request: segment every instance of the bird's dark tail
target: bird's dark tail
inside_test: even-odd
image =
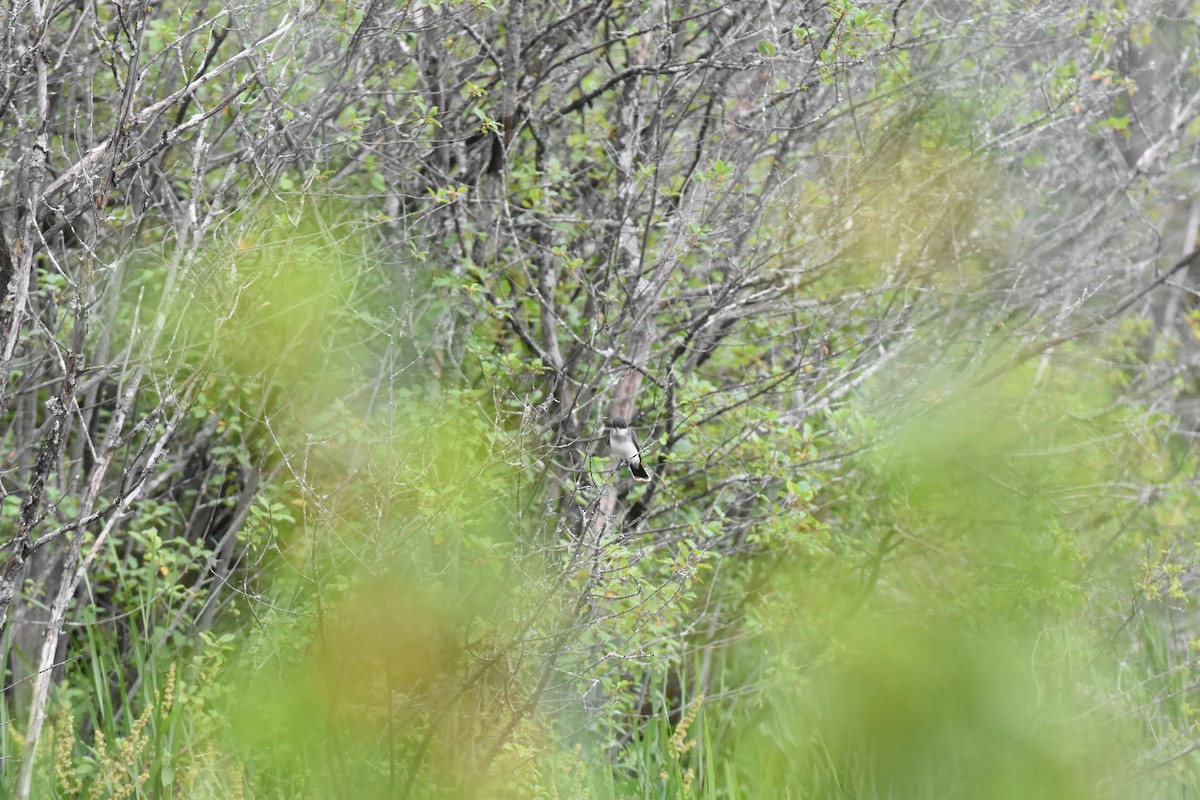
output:
[[[637,463],[631,462],[629,466],[632,474],[635,479],[641,481],[651,481],[651,475],[644,467],[639,459]]]

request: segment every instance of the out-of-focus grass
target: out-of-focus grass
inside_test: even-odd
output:
[[[1045,668],[1031,643],[964,633],[952,627],[875,619],[858,623],[840,633],[838,645],[811,674],[803,687],[778,686],[759,713],[749,718],[731,744],[744,797],[791,787],[797,797],[865,797],[1092,798],[1105,796],[1098,784],[1107,774],[1114,744],[1081,715],[1083,705],[1069,671]]]
[[[237,700],[230,710],[235,746],[255,767],[250,782],[263,797],[502,797],[495,781],[519,786],[537,782],[532,756],[552,742],[531,699],[540,664],[527,638],[539,629],[541,619],[528,610],[530,601],[550,591],[536,582],[537,570],[516,553],[502,503],[508,476],[492,469],[495,445],[469,408],[434,410],[408,407],[394,417],[342,419],[332,429],[358,442],[323,453],[318,474],[334,479],[313,484],[300,549],[307,557],[281,564],[267,609],[259,613],[266,626],[250,643],[234,676]],[[530,756],[512,755],[524,747]]]

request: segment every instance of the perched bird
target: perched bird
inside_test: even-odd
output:
[[[641,457],[640,447],[635,436],[624,418],[620,416],[612,417],[609,431],[608,442],[612,453],[622,461],[628,464],[635,479],[641,481],[651,481],[651,474],[644,468]]]

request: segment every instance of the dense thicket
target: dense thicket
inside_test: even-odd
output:
[[[648,2],[108,4],[32,0],[7,7],[0,30],[0,455],[4,790],[16,796],[490,797],[629,796],[1154,796],[1196,789],[1200,776],[1189,764],[1197,632],[1187,608],[1194,572],[1195,284],[1200,97],[1194,3]],[[629,418],[655,480],[638,484],[604,449],[604,422]]]

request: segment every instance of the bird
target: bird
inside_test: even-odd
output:
[[[640,481],[651,481],[651,475],[645,468],[642,462],[640,447],[635,436],[623,416],[614,416],[611,421],[609,431],[608,442],[611,452],[624,462],[628,464],[634,478]]]

